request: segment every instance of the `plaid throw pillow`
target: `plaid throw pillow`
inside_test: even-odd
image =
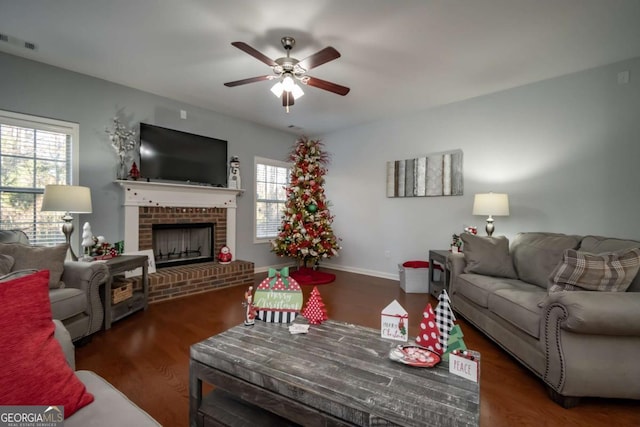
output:
[[[620,251],[597,254],[592,254],[571,249],[565,250],[562,261],[558,264],[549,277],[550,282],[549,293],[561,291],[584,290],[623,292],[628,288],[640,269],[640,249],[635,248]]]

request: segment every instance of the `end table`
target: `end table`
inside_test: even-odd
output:
[[[444,288],[449,292],[450,273],[447,267],[447,259],[450,252],[447,250],[429,250],[429,293],[436,299]],[[436,263],[442,267],[437,281],[434,276],[435,264]]]
[[[148,307],[148,257],[145,255],[123,255],[103,261],[109,269],[110,276],[105,285],[104,290],[104,307],[105,311],[104,322],[104,326],[105,330],[110,329],[112,323],[125,317],[139,310],[146,310]],[[111,294],[113,282],[113,277],[118,274],[137,269],[142,267],[142,290],[134,290],[131,298],[123,301],[113,305],[111,299]]]

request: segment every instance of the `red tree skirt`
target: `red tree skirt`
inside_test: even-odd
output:
[[[327,273],[305,267],[302,267],[295,271],[290,272],[290,276],[294,278],[300,285],[318,285],[330,283],[334,281],[336,277],[335,274]]]

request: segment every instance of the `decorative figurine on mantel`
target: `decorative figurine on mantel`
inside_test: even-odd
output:
[[[244,326],[253,326],[255,323],[255,319],[257,312],[255,305],[253,303],[253,286],[249,286],[248,290],[245,293],[244,298],[245,296],[245,301],[242,303],[245,308],[245,317]]]
[[[135,161],[132,164],[132,166],[129,172],[129,176],[134,180],[138,180],[140,176],[140,172]]]
[[[232,260],[232,255],[229,248],[226,245],[221,248],[219,253],[218,256],[218,260],[220,264],[229,264]]]
[[[92,261],[93,259],[91,255],[91,248],[94,246],[95,242],[94,243],[91,227],[89,222],[85,222],[83,226],[82,241],[81,246],[82,244],[84,255],[81,261]]]
[[[235,189],[241,189],[240,165],[239,160],[237,156],[232,156],[230,161],[229,172],[228,184],[228,188]]]

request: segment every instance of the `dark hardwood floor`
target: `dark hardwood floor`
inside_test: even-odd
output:
[[[242,303],[245,287],[235,287],[150,305],[147,312],[139,312],[114,324],[112,329],[95,334],[91,342],[76,350],[77,368],[96,371],[166,427],[188,426],[188,378],[190,345],[244,321]],[[481,352],[481,427],[543,426],[640,426],[640,401],[584,398],[579,406],[571,409],[563,409],[548,398],[542,382],[531,374],[492,342],[463,320],[459,320],[467,347]],[[380,328],[380,310],[395,298],[409,311],[410,337],[415,337],[422,312],[429,298],[424,294],[405,294],[395,281],[336,271],[337,279],[334,283],[318,287],[331,319]],[[257,274],[255,280],[258,284],[267,274]],[[616,363],[614,355],[602,363]],[[311,288],[303,287],[306,300]]]

